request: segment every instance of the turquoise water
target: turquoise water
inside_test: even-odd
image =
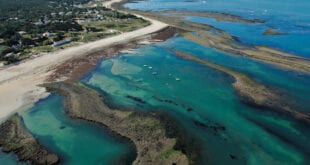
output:
[[[207,58],[213,61],[250,74],[258,80],[271,85],[283,86],[283,90],[289,87],[293,89],[310,89],[305,85],[310,81],[309,76],[305,75],[300,80],[295,78],[299,74],[291,73],[251,60],[221,53],[209,48],[203,47],[179,37],[175,37],[165,42],[152,46],[145,46],[138,48],[136,53],[126,54],[107,60],[102,61],[95,69],[84,77],[81,81],[86,84],[91,86],[110,96],[114,104],[128,108],[132,108],[143,111],[154,110],[169,114],[183,128],[188,139],[193,139],[197,143],[202,154],[200,164],[303,164],[309,163],[310,144],[308,140],[310,136],[309,128],[305,125],[286,116],[266,110],[250,107],[242,103],[231,86],[233,79],[225,74],[193,62],[178,59],[169,49],[188,51],[198,54],[202,58]],[[128,96],[138,97],[144,100],[145,104],[131,100]],[[288,82],[278,82],[267,75],[275,75]],[[305,92],[304,96],[309,96],[309,92]],[[221,59],[229,60],[228,64]],[[304,84],[296,84],[305,80]],[[268,74],[264,71],[268,70]],[[308,104],[310,102],[302,102]]]
[[[192,11],[206,11],[226,13],[240,16],[244,18],[255,19],[261,19],[267,21],[264,23],[252,25],[229,22],[218,22],[209,18],[195,17],[186,18],[195,22],[209,24],[224,30],[226,30],[237,37],[240,37],[242,41],[252,44],[267,45],[280,50],[307,57],[310,57],[310,9],[310,1],[306,0],[274,0],[276,1],[264,0],[257,1],[251,0],[197,0],[193,1],[181,0],[148,0],[144,1],[135,1],[135,3],[127,3],[125,6],[131,9],[146,10],[158,11],[169,10]],[[277,29],[277,31],[286,33],[286,34],[274,36],[263,36],[261,32],[265,31],[266,27],[272,27]]]
[[[114,164],[120,162],[124,164],[131,164],[131,163],[135,157],[133,147],[126,144],[119,139],[114,138],[109,132],[96,125],[85,122],[72,119],[65,114],[63,104],[62,97],[56,95],[52,95],[47,98],[36,103],[33,108],[21,114],[27,128],[32,132],[42,145],[46,147],[50,150],[62,156],[62,164],[70,165],[85,164],[99,164],[103,165],[110,164]]]
[[[202,46],[198,44],[192,42],[181,37],[177,37],[162,44],[166,49],[172,48],[186,52],[197,56],[204,59],[212,62],[232,69],[240,72],[245,73],[250,76],[257,81],[261,83],[271,87],[285,94],[288,98],[288,102],[295,105],[297,109],[310,112],[310,90],[309,86],[310,82],[310,75],[281,69],[258,61],[236,55],[231,55]]]
[[[0,153],[0,161],[1,165],[3,164],[4,165],[27,165],[27,163],[24,163],[18,162],[17,158],[14,154],[10,153],[11,154],[3,153],[1,150]]]
[[[248,75],[256,81],[265,85],[283,94],[287,104],[300,111],[310,112],[310,75],[281,69],[273,66],[244,57],[227,54],[192,42],[181,37],[175,37],[162,43],[137,48],[135,53],[127,54],[101,61],[92,71],[79,80],[110,97],[111,103],[118,107],[135,109],[141,111],[157,111],[166,114],[176,121],[183,130],[187,145],[192,147],[201,153],[197,164],[289,164],[310,164],[310,127],[288,116],[268,110],[246,105],[239,98],[231,85],[233,78],[223,73],[199,64],[176,57],[171,50],[180,50]],[[212,25],[240,38],[242,42],[252,44],[265,45],[310,58],[310,1],[306,0],[295,1],[291,0],[276,1],[264,0],[260,1],[240,0],[192,0],[149,0],[126,4],[126,8],[157,11],[168,10],[209,11],[233,14],[252,19],[256,18],[266,20],[266,23],[252,25],[232,22],[218,22],[211,18],[197,17],[185,17],[190,21]],[[47,98],[38,102],[33,108],[21,114],[27,127],[39,140],[42,144],[55,153],[61,154],[64,164],[114,164],[118,162],[130,164],[134,158],[133,147],[114,137],[110,133],[95,125],[85,122],[74,120],[65,115],[61,96],[52,95]],[[0,163],[11,164],[19,164],[13,155],[0,153]],[[267,27],[273,27],[287,34],[274,36],[262,36]],[[138,102],[131,100],[129,96],[140,97],[145,103]]]

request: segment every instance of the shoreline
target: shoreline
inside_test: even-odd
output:
[[[180,32],[180,30],[170,26],[154,33],[145,36],[139,40],[131,41],[130,42],[117,44],[92,53],[81,57],[72,59],[67,62],[62,64],[57,67],[53,73],[47,79],[49,82],[60,81],[66,78],[64,81],[68,82],[72,82],[77,80],[90,71],[97,65],[100,60],[113,57],[120,53],[124,53],[129,52],[133,50],[137,47],[142,46],[146,44],[151,44],[164,41],[172,37]]]
[[[151,22],[150,25],[139,29],[114,36],[76,46],[66,48],[66,49],[46,54],[33,59],[28,60],[17,65],[13,65],[0,70],[0,95],[5,96],[0,98],[1,111],[0,112],[0,123],[4,122],[9,116],[25,108],[25,106],[30,106],[38,100],[47,96],[48,94],[44,88],[37,86],[39,85],[48,82],[48,77],[54,73],[56,68],[69,60],[75,59],[79,57],[84,57],[89,54],[96,52],[108,47],[132,41],[136,41],[149,34],[155,33],[169,26],[168,25],[159,21],[144,17],[143,18]],[[112,0],[108,2],[110,7],[114,3],[122,1],[120,0]],[[140,15],[136,15],[137,17],[141,17]],[[62,80],[66,80],[65,76]]]

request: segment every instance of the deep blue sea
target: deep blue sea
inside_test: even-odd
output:
[[[148,11],[163,11],[167,10],[190,11],[198,11],[203,12],[203,11],[223,13],[231,14],[243,17],[249,19],[258,19],[265,20],[265,23],[259,23],[252,25],[233,22],[217,21],[211,18],[197,17],[196,16],[185,18],[190,21],[212,25],[220,29],[224,30],[233,35],[240,38],[244,42],[251,44],[265,45],[294,54],[306,57],[310,57],[310,1],[306,0],[261,0],[257,1],[253,0],[146,0],[144,1],[133,1],[136,3],[129,3],[125,5],[127,8]],[[276,35],[264,36],[262,33],[269,27],[276,28],[278,32],[283,32],[283,35]]]

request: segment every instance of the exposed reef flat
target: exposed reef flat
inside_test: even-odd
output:
[[[278,29],[277,28],[269,27],[264,31],[263,35],[281,35],[286,34],[286,33],[278,31]]]
[[[262,46],[257,46],[251,47],[239,45],[233,43],[233,38],[226,33],[215,35],[210,32],[205,32],[199,31],[195,33],[184,33],[183,36],[188,39],[199,44],[209,47],[215,48],[222,51],[232,54],[245,56],[251,58],[280,67],[286,69],[294,70],[300,72],[310,73],[310,63],[309,59],[293,55],[276,50],[268,47]]]
[[[115,109],[111,109],[103,103],[104,96],[100,95],[95,91],[80,84],[74,83],[52,83],[43,85],[50,91],[56,92],[64,96],[65,100],[65,105],[66,111],[71,117],[90,121],[101,124],[120,135],[129,139],[135,144],[137,151],[137,157],[133,164],[140,165],[148,164],[153,165],[171,164],[182,165],[189,164],[189,161],[186,155],[181,152],[174,149],[176,142],[176,138],[168,138],[166,135],[166,131],[164,126],[160,121],[160,120],[148,114],[131,111],[123,111]]]
[[[169,10],[164,12],[165,14],[165,16],[176,16],[180,17],[189,16],[197,16],[208,17],[213,18],[219,21],[225,21],[236,22],[247,23],[251,24],[252,23],[262,23],[266,22],[264,20],[256,19],[249,19],[243,18],[239,16],[225,13],[215,12],[209,12],[205,11],[201,12],[189,11],[183,11]],[[113,8],[118,9],[123,11],[127,11],[134,12],[139,14],[152,13],[151,15],[155,14],[156,12],[147,11],[131,10],[127,9],[122,6],[130,0],[124,0],[118,3],[114,3],[112,6]]]
[[[223,72],[235,78],[236,81],[233,83],[233,87],[245,102],[256,106],[263,107],[290,115],[296,119],[310,124],[310,114],[296,110],[286,104],[282,97],[277,93],[263,85],[258,83],[254,81],[246,75],[232,70],[228,68],[212,63],[189,54],[184,52],[176,51],[175,54],[180,57],[189,60],[205,65],[209,67]]]
[[[213,12],[209,12],[205,11],[201,12],[187,11],[166,11],[165,14],[172,16],[184,17],[185,16],[195,16],[204,17],[213,18],[218,21],[236,22],[243,23],[252,24],[261,23],[265,23],[265,21],[264,20],[254,19],[249,19],[243,18],[239,16],[225,13]]]
[[[28,161],[32,164],[43,165],[51,165],[56,164],[60,161],[59,160],[58,156],[45,150],[37,141],[27,130],[24,125],[22,119],[17,115],[15,115],[2,124],[0,126],[0,143],[1,149],[5,152],[13,152],[17,155],[19,160],[22,161]]]
[[[263,20],[251,19],[247,19],[234,15],[222,13],[210,12],[198,12],[176,11],[167,11],[163,14],[158,12],[145,11],[129,10],[123,7],[123,5],[127,0],[113,4],[113,7],[118,9],[125,10],[159,20],[163,22],[169,23],[170,25],[188,32],[189,33],[183,33],[183,36],[188,39],[199,44],[232,54],[237,55],[245,56],[251,58],[280,67],[284,69],[294,70],[299,72],[310,73],[310,59],[283,52],[269,47],[264,46],[237,44],[241,43],[237,37],[233,36],[222,30],[212,26],[211,25],[195,23],[188,21],[184,20],[184,15],[189,16],[201,16],[206,17],[213,18],[219,21],[225,21],[245,23],[252,24],[259,23],[263,23]],[[284,33],[278,32],[274,28],[270,28],[265,31],[264,35],[279,35]]]

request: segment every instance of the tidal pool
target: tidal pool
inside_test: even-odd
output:
[[[68,116],[64,111],[63,101],[61,96],[53,94],[47,98],[40,101],[34,105],[34,107],[21,114],[26,126],[34,136],[38,139],[41,144],[51,151],[61,156],[62,164],[70,165],[83,164],[98,164],[107,165],[120,163],[127,164],[131,164],[135,158],[135,149],[133,145],[125,143],[123,139],[117,138],[110,132],[97,125],[91,123],[73,119]]]

